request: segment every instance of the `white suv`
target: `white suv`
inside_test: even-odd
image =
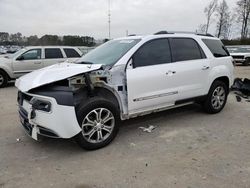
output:
[[[6,86],[7,82],[15,79],[21,76],[30,72],[44,67],[63,62],[67,60],[68,62],[72,62],[76,60],[82,56],[82,52],[78,48],[74,47],[62,46],[35,46],[31,47],[26,47],[20,50],[15,53],[10,55],[6,55],[0,59],[0,88]]]
[[[37,140],[39,135],[56,138],[73,138],[84,148],[90,150],[100,148],[110,143],[118,132],[120,120],[123,120],[189,104],[196,102],[202,104],[208,113],[217,113],[221,111],[226,103],[229,90],[233,82],[233,61],[228,52],[219,39],[213,37],[194,34],[180,34],[161,32],[154,35],[146,36],[136,36],[112,40],[102,45],[81,58],[74,64],[65,63],[51,66],[31,73],[22,77],[16,81],[16,86],[19,90],[18,94],[19,112],[22,125],[30,136]]]

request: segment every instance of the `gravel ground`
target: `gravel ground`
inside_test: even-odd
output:
[[[69,188],[115,187],[119,188],[151,187],[211,188],[250,187],[250,122],[250,103],[244,102],[236,102],[234,94],[230,95],[226,107],[221,113],[214,115],[209,115],[203,112],[199,105],[193,105],[184,107],[138,118],[123,122],[119,133],[115,140],[107,147],[96,151],[88,152],[81,149],[71,140],[53,139],[45,139],[39,143],[26,136],[19,122],[17,111],[16,98],[17,89],[11,83],[10,86],[0,90],[0,187],[8,188],[19,187],[54,187]],[[235,72],[237,77],[250,77],[250,67],[237,66]],[[158,127],[151,133],[142,132],[138,127],[153,125]]]

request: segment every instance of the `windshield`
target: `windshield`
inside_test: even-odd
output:
[[[23,48],[19,50],[13,54],[8,54],[8,58],[10,58],[11,59],[20,55],[24,52],[25,52],[25,50],[27,49]]]
[[[231,53],[250,53],[250,47],[227,47],[228,51]]]
[[[134,46],[141,40],[139,39],[124,39],[122,40],[114,40],[107,42],[88,53],[84,56],[77,60],[76,63],[83,63],[88,64],[86,63],[94,64],[113,65]]]

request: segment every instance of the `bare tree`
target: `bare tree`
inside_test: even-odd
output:
[[[206,31],[206,24],[200,24],[196,30],[196,33],[202,33],[203,34],[204,33],[205,35]]]
[[[207,34],[210,25],[211,23],[211,18],[216,10],[217,6],[218,0],[212,0],[207,6],[206,8],[205,6],[204,12],[206,16],[206,27],[205,31]]]
[[[234,24],[236,24],[235,21],[236,21],[235,19],[235,15],[231,13],[229,17],[227,22],[225,31],[224,32],[224,39],[229,39],[233,36],[232,35],[234,28],[233,26],[238,27]]]
[[[238,12],[238,18],[242,25],[241,30],[241,39],[243,39],[247,38],[248,32],[248,23],[250,15],[250,0],[238,0],[237,3],[237,7],[236,11]]]
[[[216,25],[217,31],[217,36],[218,38],[222,36],[223,37],[225,37],[225,35],[228,29],[230,18],[230,13],[229,8],[225,0],[222,0],[222,1],[216,9],[216,16],[218,20]]]

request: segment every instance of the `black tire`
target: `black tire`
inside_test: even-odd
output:
[[[248,66],[250,62],[250,58],[246,58],[246,59],[243,63],[244,66]]]
[[[8,77],[6,73],[4,71],[0,70],[0,88],[2,88],[6,86],[8,81]]]
[[[208,113],[212,114],[219,113],[224,107],[227,101],[227,100],[229,89],[225,83],[221,81],[217,80],[215,81],[214,81],[210,88],[209,92],[205,101],[203,105],[204,110]],[[216,92],[218,88],[223,88],[225,92],[225,97],[223,102],[222,104],[222,99],[218,99],[215,97],[213,97],[213,94],[216,94]],[[214,107],[217,106],[213,104],[213,101],[216,100],[215,103],[216,101],[218,105],[218,107]],[[220,105],[218,102],[218,101],[220,101]],[[217,99],[214,99],[215,98]]]
[[[79,108],[76,113],[79,124],[80,125],[82,130],[75,138],[76,141],[83,149],[88,150],[93,150],[101,148],[107,145],[115,138],[117,134],[119,129],[120,119],[118,107],[111,102],[106,99],[99,97],[95,97],[88,99],[88,101],[82,104]],[[114,118],[112,120],[111,120],[114,124],[112,131],[111,130],[109,134],[107,131],[108,136],[102,141],[98,141],[98,143],[94,143],[90,141],[86,138],[86,134],[84,137],[84,131],[89,128],[90,131],[86,131],[88,132],[92,132],[94,128],[97,129],[96,126],[90,126],[90,129],[87,125],[84,129],[82,126],[87,117],[92,111],[98,109],[102,109],[100,108],[110,111]],[[93,134],[91,138],[94,136],[99,137],[98,133],[99,133],[100,130],[94,130],[97,131]],[[103,129],[99,128],[102,132],[102,136],[105,137],[103,133]],[[100,112],[101,115],[104,112]],[[93,120],[96,122],[98,121]],[[103,125],[104,127],[104,122]],[[105,129],[104,132],[105,134]]]

